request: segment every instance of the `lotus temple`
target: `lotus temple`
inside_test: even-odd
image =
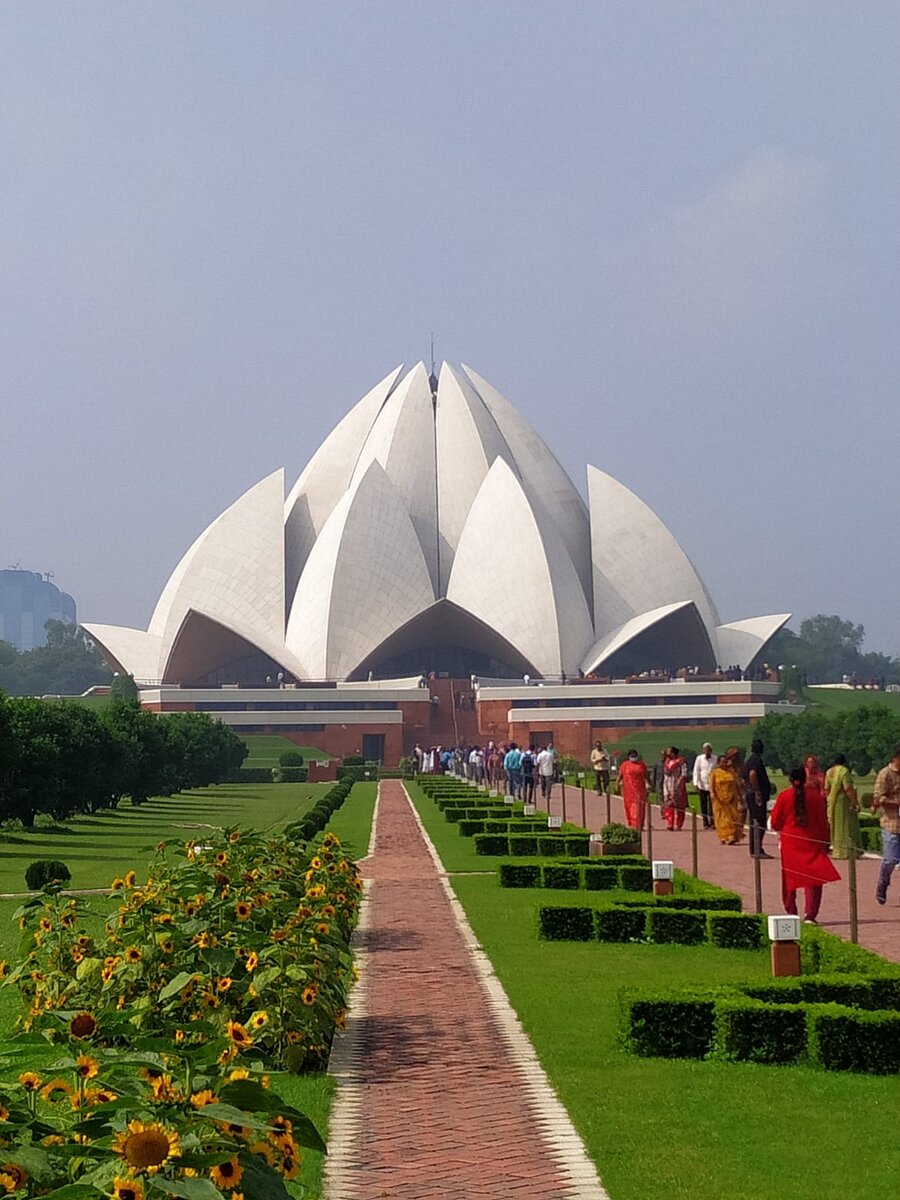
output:
[[[336,755],[358,751],[391,764],[415,744],[554,739],[561,750],[583,757],[597,737],[617,742],[631,729],[748,724],[777,702],[779,686],[756,671],[768,641],[790,617],[784,613],[723,623],[701,578],[669,530],[649,507],[608,473],[587,467],[587,502],[540,437],[501,394],[471,369],[443,364],[438,377],[421,364],[393,371],[352,408],[321,445],[286,496],[283,470],[275,471],[241,496],[196,539],[166,583],[146,631],[91,623],[84,625],[114,669],[135,676],[143,704],[154,711],[205,710],[245,733],[276,733]]]

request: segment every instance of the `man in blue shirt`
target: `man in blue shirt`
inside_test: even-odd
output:
[[[503,760],[504,769],[507,776],[509,794],[520,799],[522,792],[522,770],[521,765],[522,755],[516,743],[512,743]]]

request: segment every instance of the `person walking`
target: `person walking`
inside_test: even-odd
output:
[[[598,740],[591,752],[590,757],[591,765],[595,773],[595,788],[597,796],[609,794],[610,778],[610,756],[603,746],[602,742]]]
[[[741,774],[744,785],[744,797],[750,824],[750,839],[749,848],[751,857],[765,859],[773,857],[762,849],[768,817],[768,804],[771,794],[771,785],[763,759],[764,743],[759,739],[754,739],[751,744],[751,752],[744,764]]]
[[[556,754],[552,742],[541,750],[537,757],[537,769],[542,799],[549,801],[551,794],[556,765]]]
[[[771,815],[771,828],[781,834],[781,857],[782,895],[785,913],[797,915],[796,892],[802,887],[805,895],[804,914],[806,924],[816,924],[822,897],[823,885],[841,878],[828,856],[829,833],[826,806],[821,790],[807,782],[805,767],[795,767],[790,774],[791,786],[779,793]]]
[[[508,783],[508,793],[518,799],[522,793],[522,773],[521,766],[522,754],[516,743],[512,742],[503,760],[503,764]]]
[[[692,782],[698,793],[703,825],[705,829],[712,828],[714,824],[710,796],[710,788],[709,777],[716,764],[716,758],[713,754],[712,747],[709,742],[704,742],[700,756],[695,757],[692,776]]]
[[[845,754],[839,753],[834,756],[834,763],[824,775],[824,793],[827,799],[827,811],[831,840],[831,854],[833,859],[848,860],[851,854],[858,858],[862,853],[858,817],[858,798],[851,773],[846,764]]]
[[[631,749],[619,770],[619,787],[625,813],[626,822],[632,829],[640,830],[644,827],[646,816],[648,785],[648,774],[646,764],[641,760],[637,750]]]
[[[806,771],[807,781],[808,786],[818,787],[824,796],[826,796],[825,775],[821,768],[818,756],[814,754],[808,754],[805,758],[803,764]]]
[[[892,759],[876,776],[873,795],[872,807],[880,816],[883,846],[883,858],[876,889],[876,901],[883,906],[886,902],[887,892],[893,871],[900,861],[900,743],[894,747]]]
[[[530,804],[534,802],[535,786],[536,756],[534,746],[530,746],[526,749],[523,748],[520,767],[522,780],[522,799],[524,804]]]
[[[664,801],[662,813],[669,831],[679,831],[683,828],[687,803],[687,767],[684,755],[679,752],[678,748],[672,746],[664,763]]]
[[[719,757],[709,776],[710,794],[716,831],[722,845],[736,845],[742,840],[744,831],[743,785],[740,774],[740,754],[735,746]]]

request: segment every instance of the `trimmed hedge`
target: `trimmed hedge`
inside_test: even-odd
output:
[[[894,1074],[900,1072],[900,1012],[860,1012],[834,1004],[811,1009],[809,1017],[811,1054],[822,1066],[831,1071],[851,1071],[875,1074]]]
[[[594,926],[593,922],[594,910],[590,908],[550,906],[539,908],[539,935],[546,940],[589,941],[594,938]]]
[[[475,853],[479,855],[507,855],[509,851],[509,838],[502,834],[481,834],[474,837]]]
[[[508,862],[500,863],[498,870],[500,885],[504,887],[517,888],[541,887],[542,867],[538,864],[519,864]]]
[[[658,907],[647,911],[646,916],[646,932],[650,942],[660,944],[698,945],[706,940],[707,932],[706,914],[700,911],[669,909]]]
[[[705,1058],[712,1052],[716,1037],[715,1000],[709,996],[681,994],[656,995],[648,994],[637,996],[625,991],[621,996],[622,1012],[621,1032],[626,1048],[633,1054],[644,1057],[683,1058]]]
[[[598,941],[607,943],[639,942],[645,940],[647,910],[639,908],[611,907],[612,908],[593,910],[595,914],[594,921],[595,935]]]
[[[561,864],[548,864],[542,868],[542,880],[544,888],[550,888],[576,890],[580,889],[580,872],[579,867]]]
[[[624,890],[639,892],[652,892],[652,869],[649,863],[642,864],[625,864],[619,869],[620,885]]]
[[[537,837],[523,834],[517,834],[508,836],[507,847],[507,852],[516,856],[523,857],[532,857],[538,855],[539,840]]]
[[[756,950],[764,944],[763,916],[731,912],[707,911],[707,940],[712,944],[722,949]]]
[[[486,829],[486,826],[495,823],[474,819],[460,820],[457,824],[458,831],[461,837],[468,837],[490,831]]]
[[[797,1004],[765,1004],[747,997],[726,998],[716,1004],[717,1039],[720,1055],[727,1060],[782,1065],[794,1064],[802,1060],[807,1054],[807,1013],[804,1006]]]
[[[619,888],[619,868],[610,864],[598,864],[586,866],[583,873],[584,885],[587,890],[595,891],[612,890]]]
[[[272,769],[271,774],[272,783],[293,783],[306,782],[308,778],[308,768],[304,766],[280,766]]]
[[[273,783],[273,769],[268,767],[240,767],[228,777],[228,782],[246,784]]]

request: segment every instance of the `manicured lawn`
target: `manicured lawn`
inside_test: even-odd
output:
[[[325,761],[330,759],[330,755],[313,746],[299,746],[283,736],[277,735],[247,735],[242,738],[250,751],[243,765],[247,767],[278,767],[280,755],[288,751],[299,751],[307,764],[311,759]]]
[[[878,1194],[893,1168],[895,1127],[900,1106],[900,1080],[836,1074],[810,1069],[639,1059],[623,1053],[617,1038],[617,994],[623,986],[718,984],[770,977],[768,952],[721,951],[711,947],[641,946],[541,942],[535,934],[538,904],[604,903],[604,897],[570,891],[501,889],[494,876],[454,875],[452,883],[543,1064],[596,1162],[613,1200],[641,1200],[663,1194],[675,1200],[718,1200],[731,1194],[749,1200],[866,1200]],[[482,868],[493,861],[466,856],[466,842],[417,789],[411,789],[423,820],[451,872]]]
[[[816,709],[844,711],[862,706],[884,705],[895,711],[900,711],[900,692],[885,692],[863,689],[851,689],[812,687],[804,689],[803,699],[806,704]]]

